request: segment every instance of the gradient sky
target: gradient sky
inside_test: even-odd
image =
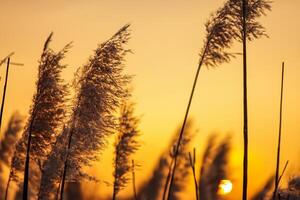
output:
[[[76,69],[86,62],[98,44],[108,38],[124,24],[131,23],[132,37],[128,47],[135,52],[127,57],[127,72],[135,75],[133,85],[134,89],[133,98],[137,105],[137,113],[142,115],[141,127],[143,144],[135,159],[143,166],[137,173],[139,184],[149,173],[160,153],[167,145],[170,138],[177,126],[181,123],[186,106],[204,38],[204,24],[210,13],[222,5],[223,0],[191,0],[187,1],[179,0],[152,1],[140,0],[71,0],[51,0],[46,1],[30,0],[0,0],[1,15],[0,20],[0,59],[12,51],[16,52],[11,61],[25,63],[23,67],[15,66],[11,67],[4,119],[4,124],[15,109],[26,115],[30,105],[36,79],[38,62],[44,41],[51,31],[55,31],[51,47],[59,51],[67,42],[74,41],[74,45],[64,61],[68,66],[64,73],[66,80],[70,82]],[[251,42],[248,52],[249,64],[249,141],[250,145],[249,192],[254,192],[274,172],[278,125],[281,65],[282,60],[286,62],[286,67],[283,124],[282,166],[286,160],[290,160],[287,177],[299,171],[300,153],[300,103],[300,70],[298,61],[300,49],[300,0],[274,0],[273,9],[266,17],[261,19],[270,37]],[[228,132],[233,135],[234,148],[231,159],[232,178],[234,183],[234,192],[230,199],[239,199],[242,167],[242,60],[239,56],[231,62],[214,69],[202,68],[190,114],[195,119],[195,128],[198,129],[195,145],[200,155],[206,139],[213,131],[225,136]],[[104,153],[102,161],[95,165],[100,178],[108,181],[112,180],[111,172],[112,159],[110,149]],[[241,52],[241,44],[236,44],[231,52]],[[1,68],[1,89],[3,86],[4,64]],[[107,186],[101,185],[101,189]]]

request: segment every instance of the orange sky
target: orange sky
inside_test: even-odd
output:
[[[133,98],[137,103],[137,112],[142,115],[141,128],[143,145],[135,158],[144,166],[136,175],[142,179],[150,173],[151,168],[183,117],[198,60],[198,54],[201,48],[204,35],[204,24],[210,13],[222,4],[223,0],[191,0],[187,1],[177,0],[153,1],[139,0],[92,0],[88,1],[72,0],[53,0],[49,1],[27,0],[0,0],[1,15],[0,20],[0,59],[12,51],[17,52],[12,61],[25,63],[25,67],[11,66],[4,120],[4,124],[15,109],[26,115],[30,105],[37,73],[37,64],[44,41],[50,32],[54,30],[54,38],[50,46],[57,50],[70,41],[74,41],[74,45],[64,62],[69,65],[64,73],[66,80],[70,81],[76,68],[86,62],[98,43],[105,40],[123,25],[128,22],[132,24],[132,38],[128,46],[135,52],[127,58],[127,71],[135,76],[133,84],[134,88]],[[286,68],[283,125],[282,166],[286,160],[290,160],[288,175],[299,171],[300,111],[300,70],[298,61],[300,49],[300,23],[299,0],[280,0],[273,2],[273,11],[260,21],[266,26],[270,38],[265,38],[252,42],[249,46],[249,109],[250,169],[249,173],[250,193],[258,188],[274,170],[278,124],[281,61],[286,61]],[[242,150],[242,61],[239,57],[228,64],[224,64],[216,69],[202,69],[191,109],[191,113],[199,130],[195,143],[200,153],[205,140],[210,133],[216,131],[222,134],[233,133],[234,147],[232,168],[235,184],[239,185],[241,181]],[[111,181],[111,166],[112,162],[109,151],[105,151],[102,162],[96,165],[102,178]],[[231,51],[241,53],[241,47],[238,43]],[[1,66],[1,76],[3,81],[5,66]],[[238,185],[234,194],[241,195]],[[240,196],[230,197],[238,200]],[[106,174],[100,173],[105,170]]]

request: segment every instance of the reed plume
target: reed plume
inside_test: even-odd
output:
[[[168,188],[171,189],[169,198],[172,200],[179,200],[181,199],[181,195],[185,190],[187,186],[187,184],[185,184],[189,181],[190,171],[190,166],[188,154],[190,146],[190,144],[192,140],[194,135],[190,132],[186,132],[181,144],[179,151],[178,157],[178,161],[175,167],[175,161],[173,168],[177,168],[177,172],[175,176],[174,177],[173,187]],[[174,147],[174,151],[172,153],[171,151],[171,156],[174,160],[175,152],[175,145]]]
[[[206,31],[206,35],[204,41],[204,45],[200,53],[200,58],[192,89],[187,107],[181,130],[177,142],[174,159],[174,166],[176,166],[177,162],[177,158],[180,144],[183,136],[185,126],[188,116],[194,92],[202,65],[208,66],[215,67],[225,62],[229,62],[232,57],[234,57],[234,54],[227,51],[226,50],[230,48],[236,36],[235,34],[232,34],[232,29],[233,31],[235,25],[231,18],[231,10],[228,1],[224,5],[213,14],[211,16],[205,25]],[[176,168],[174,167],[173,166],[171,176],[170,187],[168,195],[168,199],[170,199],[170,192],[173,184]]]
[[[66,187],[66,200],[84,200],[84,197],[80,182],[69,182]]]
[[[300,178],[299,176],[295,176],[291,178],[290,179],[288,183],[288,187],[285,189],[279,189],[277,198],[275,199],[286,200],[300,200]]]
[[[23,118],[18,112],[14,112],[9,121],[7,127],[4,133],[4,135],[0,143],[0,182],[3,184],[0,184],[0,198],[2,199],[6,199],[8,188],[10,181],[10,177],[7,181],[7,184],[4,184],[5,182],[3,171],[5,167],[6,167],[10,168],[11,162],[12,157],[13,157],[15,145],[18,139],[19,135],[20,132],[23,127]]]
[[[138,188],[137,197],[137,199],[150,200],[154,200],[163,199],[161,198],[167,194],[163,195],[163,190],[164,186],[166,188],[169,183],[170,177],[168,179],[168,173],[172,172],[171,171],[170,167],[172,160],[172,156],[174,156],[174,148],[178,135],[180,132],[180,130],[176,130],[175,134],[172,138],[170,143],[166,149],[160,156],[158,161],[153,170],[151,175],[150,175],[149,179],[145,180]],[[184,141],[187,141],[189,137],[192,137],[192,132],[191,134],[192,128],[192,121],[188,120],[185,131],[187,133],[183,136],[185,137]],[[184,147],[185,146],[187,146],[191,143],[185,143]],[[183,155],[185,154],[181,154],[179,155]],[[187,149],[187,147],[186,148],[183,149]]]
[[[149,179],[147,180],[138,188],[137,199],[154,200],[160,199],[161,189],[164,185],[163,185],[165,177],[166,179],[166,175],[169,165],[169,157],[168,155],[165,151],[160,157]]]
[[[56,53],[48,47],[52,37],[52,32],[45,42],[42,54],[39,62],[38,73],[38,79],[36,83],[36,92],[33,97],[32,105],[30,109],[30,113],[22,137],[17,144],[17,149],[15,157],[13,161],[12,175],[20,174],[24,171],[23,199],[27,199],[28,191],[28,186],[29,172],[32,168],[28,165],[36,165],[36,168],[41,169],[44,161],[46,159],[57,136],[58,131],[64,120],[65,114],[65,99],[68,92],[67,87],[63,82],[61,77],[61,73],[65,66],[61,64],[61,61],[70,47],[70,44],[66,45],[62,50]]]
[[[260,200],[269,199],[268,196],[268,195],[272,190],[273,185],[274,181],[274,176],[271,176],[266,182],[262,188],[257,192],[254,195],[251,199],[252,200]]]
[[[243,120],[244,126],[243,130],[244,142],[244,148],[243,171],[243,200],[247,200],[247,194],[248,172],[248,116],[247,81],[247,40],[251,41],[254,39],[260,38],[262,36],[267,36],[265,29],[256,19],[266,14],[266,11],[271,9],[271,1],[267,0],[229,0],[229,5],[231,12],[231,18],[234,24],[236,25],[232,31],[232,35],[235,35],[235,39],[243,43]]]
[[[9,166],[11,162],[11,159],[13,155],[14,151],[14,145],[15,145],[17,141],[19,136],[19,132],[22,130],[23,122],[24,119],[23,118],[18,112],[14,112],[12,116],[10,117],[6,130],[5,130],[3,138],[1,139],[0,146],[0,162],[1,166],[4,165]]]
[[[117,194],[126,186],[129,181],[129,177],[128,176],[131,170],[132,165],[131,162],[132,155],[137,151],[140,145],[137,140],[137,137],[139,134],[138,126],[139,120],[134,114],[134,105],[131,103],[124,102],[121,107],[120,116],[118,122],[118,133],[115,145],[114,171],[113,175],[114,177],[113,192],[113,200],[116,199]]]
[[[218,195],[218,191],[221,180],[228,178],[227,169],[228,162],[228,158],[231,146],[230,137],[227,137],[222,140],[220,144],[216,144],[216,136],[212,135],[209,139],[202,159],[202,165],[200,170],[199,187],[199,192],[200,200],[217,200],[221,198]]]
[[[129,41],[129,33],[128,29],[129,25],[123,27],[107,41],[99,45],[95,51],[95,55],[89,59],[89,62],[78,71],[77,79],[74,85],[76,94],[74,99],[71,116],[66,126],[69,131],[63,131],[61,136],[61,142],[56,143],[55,150],[50,154],[50,158],[55,158],[58,152],[65,152],[65,156],[62,163],[60,159],[56,160],[52,159],[45,168],[50,170],[44,174],[50,174],[50,178],[43,175],[41,183],[40,198],[47,199],[49,195],[48,189],[50,185],[56,185],[61,182],[61,190],[60,195],[62,200],[64,189],[65,181],[77,181],[83,178],[93,178],[82,171],[82,167],[91,166],[91,161],[97,161],[102,151],[107,145],[107,139],[116,129],[114,114],[122,99],[128,96],[126,90],[127,84],[130,80],[130,76],[123,75],[124,63],[124,59],[129,50],[125,50],[124,45]],[[56,166],[56,172],[52,176],[51,171],[51,164]]]
[[[58,136],[55,144],[54,147],[51,152],[44,164],[42,175],[40,183],[39,191],[38,195],[39,199],[59,199],[60,186],[61,182],[62,170],[63,164],[64,164],[67,151],[67,146],[69,129],[66,125],[63,129],[62,133]]]

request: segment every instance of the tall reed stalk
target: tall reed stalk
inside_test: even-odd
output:
[[[204,41],[204,45],[200,54],[200,58],[195,77],[193,83],[192,88],[188,102],[181,129],[177,142],[175,149],[174,161],[174,165],[171,172],[171,176],[167,199],[169,200],[171,195],[172,187],[175,175],[177,163],[177,159],[181,142],[188,117],[194,93],[197,83],[198,78],[202,65],[210,66],[214,67],[225,62],[229,62],[232,57],[235,56],[231,53],[225,52],[225,48],[226,49],[230,47],[236,35],[230,33],[233,30],[234,24],[230,18],[230,11],[229,2],[226,2],[223,7],[216,11],[211,17],[205,25],[206,27],[206,37]]]
[[[271,1],[267,0],[229,0],[230,7],[231,11],[231,18],[235,25],[234,29],[232,30],[232,34],[235,35],[235,39],[242,43],[243,59],[243,122],[243,131],[244,145],[243,168],[243,186],[242,199],[247,200],[248,169],[248,114],[247,81],[247,41],[260,38],[262,36],[267,36],[264,27],[256,20],[263,15],[265,15],[266,11],[271,9],[270,5]]]
[[[134,200],[137,200],[136,184],[135,173],[135,163],[133,159],[132,162],[132,182],[133,190]]]
[[[243,0],[242,5],[242,33],[243,53],[243,121],[244,125],[243,129],[244,145],[243,168],[243,200],[247,200],[247,194],[248,174],[248,117],[247,86],[247,26],[246,22],[247,18],[247,14],[248,0]]]
[[[277,154],[276,168],[275,177],[275,185],[273,197],[273,200],[275,200],[278,187],[279,183],[279,178],[280,160],[280,156],[281,144],[282,126],[282,119],[283,101],[283,96],[284,90],[283,92],[284,82],[284,72],[285,66],[283,61],[282,65],[281,82],[281,87],[280,100],[280,104],[279,121],[279,130],[278,137]]]
[[[189,158],[190,164],[193,174],[194,184],[195,188],[195,192],[196,200],[199,200],[198,190],[198,186],[197,181],[195,169],[196,158],[195,154],[196,150],[194,147],[193,156],[189,151]]]
[[[5,81],[3,90],[2,101],[1,105],[0,118],[0,134],[1,132],[2,120],[4,108],[6,93],[8,79],[9,73],[10,61],[10,57],[7,58],[7,63],[6,72]]]

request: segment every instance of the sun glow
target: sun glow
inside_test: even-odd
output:
[[[230,193],[232,191],[233,187],[233,185],[231,181],[229,180],[221,180],[220,184],[219,185],[218,193],[221,195],[225,195]]]

